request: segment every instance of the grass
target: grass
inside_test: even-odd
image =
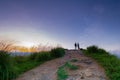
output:
[[[13,66],[14,68],[13,63],[12,58],[11,58],[9,54],[8,55],[6,51],[0,51],[0,80],[9,80],[15,77],[15,73],[16,74],[14,69]]]
[[[27,59],[30,59],[26,57],[26,59],[27,60],[23,61],[18,61],[20,62],[13,61],[15,62],[14,65],[15,69],[17,73],[17,76],[16,77],[25,72],[43,63],[43,62],[32,61],[28,60]],[[22,56],[18,56],[20,57]],[[21,59],[22,59],[23,58],[21,58]]]
[[[120,59],[119,59],[115,56],[110,54],[103,49],[99,48],[95,46],[91,46],[89,47],[85,50],[83,51],[85,54],[86,55],[93,58],[94,59],[105,69],[106,74],[109,79],[110,80],[120,80]]]
[[[51,56],[55,57],[56,58],[61,57],[65,55],[65,50],[62,48],[55,48],[51,50]]]
[[[59,67],[59,69],[57,71],[57,80],[66,80],[66,79],[68,76],[68,71],[67,73],[66,68],[70,69],[71,70],[77,70],[79,68],[75,65],[70,64],[70,62],[66,62],[63,66]]]
[[[0,51],[0,80],[11,80],[17,77],[21,74],[41,64],[49,60],[64,56],[65,52],[64,54],[64,49],[62,48],[56,48],[52,50],[47,52],[40,52],[32,53],[31,55],[25,56],[17,56],[13,57],[8,54],[8,53],[4,51]],[[61,55],[59,56],[53,56],[55,55]]]
[[[68,77],[67,73],[64,68],[65,66],[66,65],[59,67],[59,68],[57,72],[57,77],[58,75],[57,80],[66,80],[67,76]]]
[[[47,61],[53,59],[50,53],[51,52],[39,52],[38,54],[37,52],[36,60],[37,62],[41,62],[42,60],[42,62]]]
[[[68,69],[73,70],[77,70],[78,68],[78,66],[70,64],[69,62],[65,62],[67,63],[65,64]]]

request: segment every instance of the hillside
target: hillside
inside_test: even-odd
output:
[[[60,58],[49,61],[39,66],[38,67],[31,70],[19,76],[16,80],[82,80],[80,79],[85,80],[106,80],[106,75],[105,77],[104,69],[99,65],[94,60],[90,58],[85,56],[81,51],[75,50],[66,50],[65,52],[65,56]]]

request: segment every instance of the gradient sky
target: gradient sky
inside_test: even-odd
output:
[[[3,38],[11,39],[22,42],[40,43],[47,44],[45,43],[54,44],[61,44],[63,47],[68,48],[74,48],[74,42],[79,42],[81,47],[85,48],[86,47],[90,45],[97,45],[105,49],[110,50],[120,50],[120,0],[0,0],[0,39],[5,39]]]

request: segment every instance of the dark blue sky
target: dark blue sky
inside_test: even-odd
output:
[[[38,43],[38,42],[42,43],[59,44],[66,48],[73,48],[74,46],[73,47],[74,42],[79,42],[81,47],[85,48],[86,46],[93,45],[97,45],[104,48],[108,50],[113,50],[120,49],[120,35],[119,37],[120,31],[120,0],[0,0],[0,37],[3,38],[8,38],[19,41],[23,42]]]

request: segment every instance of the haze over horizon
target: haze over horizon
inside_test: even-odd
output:
[[[53,45],[59,44],[66,48],[74,48],[74,44],[75,42],[79,42],[80,43],[80,47],[85,48],[88,46],[93,45],[97,45],[107,50],[120,50],[120,35],[119,37],[120,31],[120,0],[0,0],[0,39],[9,39],[14,40],[20,42],[17,44],[28,43],[30,45],[40,43],[44,44],[49,43]]]

